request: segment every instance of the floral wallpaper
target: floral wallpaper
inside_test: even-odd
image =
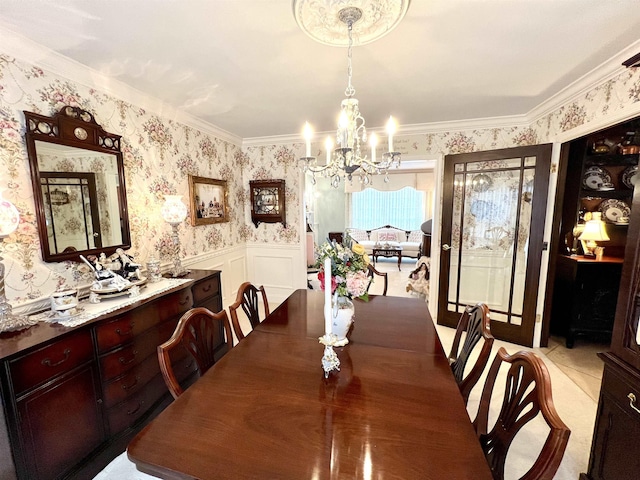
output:
[[[300,223],[302,177],[297,167],[297,159],[302,153],[303,143],[250,146],[244,148],[225,140],[100,91],[61,77],[0,53],[0,189],[4,197],[16,204],[21,214],[20,226],[1,246],[5,260],[7,297],[15,307],[37,298],[46,297],[60,284],[83,285],[89,281],[76,264],[68,262],[54,264],[41,261],[29,167],[24,138],[24,110],[51,115],[65,105],[79,106],[92,113],[105,130],[122,136],[132,242],[131,255],[142,264],[154,253],[166,260],[171,249],[170,228],[161,220],[160,209],[165,194],[180,194],[188,198],[188,174],[228,180],[230,219],[228,223],[191,227],[188,220],[180,227],[182,254],[187,258],[248,243],[298,245],[303,237],[303,229]],[[617,113],[640,101],[640,72],[625,70],[615,77],[591,89],[569,103],[536,120],[530,125],[396,136],[396,148],[404,154],[423,155],[462,153],[550,142],[556,135]],[[250,221],[249,179],[285,178],[287,193],[287,224],[262,224],[256,229]]]
[[[9,56],[0,54],[0,173],[0,187],[3,197],[14,203],[21,213],[20,227],[1,244],[6,270],[6,295],[15,308],[32,300],[47,297],[62,283],[74,286],[86,285],[92,279],[74,262],[44,263],[41,259],[29,165],[24,138],[25,131],[23,110],[52,115],[65,105],[78,106],[94,114],[97,122],[107,131],[121,135],[132,242],[130,253],[137,262],[144,263],[153,254],[167,261],[171,251],[170,227],[161,219],[160,210],[165,194],[181,194],[185,200],[188,196],[188,174],[227,180],[229,191],[230,222],[192,228],[187,219],[180,228],[182,255],[186,258],[242,244],[246,238],[245,203],[248,187],[237,167],[238,160],[247,161],[239,146],[166,117],[160,116],[95,89],[78,84],[19,61]]]

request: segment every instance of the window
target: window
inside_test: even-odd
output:
[[[372,188],[367,188],[360,192],[352,192],[351,197],[351,227],[368,230],[389,224],[404,230],[418,230],[425,219],[425,192],[408,187],[395,191],[379,191]]]

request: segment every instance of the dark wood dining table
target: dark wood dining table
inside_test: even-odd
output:
[[[336,349],[341,363],[340,370],[325,379],[321,364],[323,347],[317,340],[324,332],[323,308],[324,296],[319,292],[298,289],[267,318],[137,435],[128,447],[128,457],[142,471],[162,478],[235,479],[293,479],[298,480],[361,479],[492,480],[491,475],[424,300],[409,298],[372,296],[368,302],[355,301],[355,315],[349,345]]]

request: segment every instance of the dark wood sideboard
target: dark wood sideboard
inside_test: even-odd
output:
[[[0,334],[0,391],[2,403],[0,424],[0,456],[0,479],[90,479],[123,450],[136,433],[171,402],[171,398],[159,370],[156,347],[170,337],[181,315],[192,307],[203,306],[215,312],[222,310],[220,271],[193,270],[187,278],[194,280],[73,328],[43,323],[19,332]],[[185,350],[174,357],[173,364],[180,379],[186,386],[197,378],[196,366]]]

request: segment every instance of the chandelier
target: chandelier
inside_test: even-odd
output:
[[[346,98],[342,101],[335,142],[336,148],[333,150],[334,142],[330,137],[325,141],[326,157],[325,165],[319,164],[316,157],[311,156],[311,140],[313,136],[312,129],[307,121],[303,131],[306,147],[306,155],[300,158],[300,164],[303,171],[311,173],[314,185],[316,173],[331,179],[331,185],[337,189],[343,176],[351,182],[354,174],[360,177],[361,183],[365,185],[371,183],[372,175],[385,174],[385,182],[389,181],[387,174],[389,169],[399,167],[401,160],[401,154],[393,150],[393,137],[396,128],[395,121],[390,116],[386,129],[388,136],[388,150],[378,157],[376,151],[378,139],[374,132],[369,138],[370,156],[366,155],[367,136],[365,121],[359,110],[359,101],[354,97],[355,89],[352,84],[352,48],[353,44],[352,31],[353,26],[362,16],[362,10],[357,7],[345,7],[338,12],[338,19],[346,25],[348,34],[348,48],[347,52],[348,66],[347,70],[348,82],[345,91]]]

